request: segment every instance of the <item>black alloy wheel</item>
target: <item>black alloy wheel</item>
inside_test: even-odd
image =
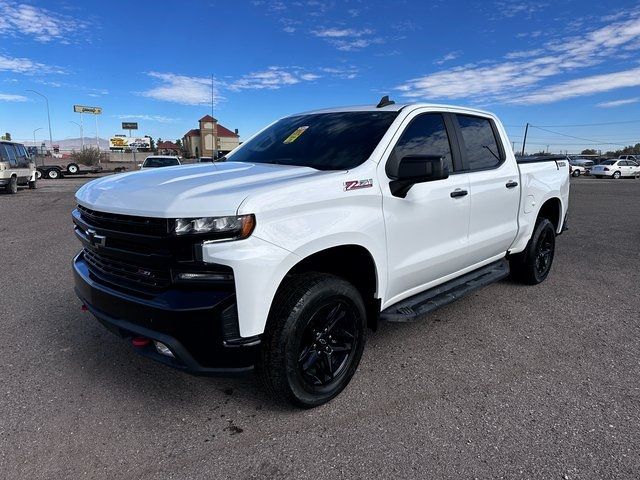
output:
[[[356,313],[353,308],[341,299],[333,299],[317,310],[305,328],[300,342],[298,360],[299,372],[305,382],[314,387],[328,385],[341,375],[347,368],[353,359],[354,343],[357,339]]]
[[[555,240],[555,232],[549,228],[542,231],[537,243],[535,254],[535,266],[537,275],[540,279],[546,277],[551,267],[554,252]]]

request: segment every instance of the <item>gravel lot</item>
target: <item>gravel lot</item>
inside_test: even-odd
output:
[[[70,213],[74,205],[73,192],[88,179],[72,178],[54,181],[42,180],[37,191],[21,190],[17,196],[0,195],[0,256],[2,260],[0,326],[0,479],[103,478],[205,479],[224,478],[545,478],[639,478],[640,467],[640,181],[572,179],[570,231],[558,238],[556,261],[549,279],[538,287],[526,287],[503,281],[442,309],[416,324],[384,324],[369,339],[362,363],[350,386],[332,403],[311,411],[290,410],[273,404],[250,377],[239,379],[195,378],[144,359],[84,312],[73,292],[70,262],[79,245],[72,232]]]

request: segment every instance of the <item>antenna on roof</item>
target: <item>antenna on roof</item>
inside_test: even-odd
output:
[[[395,101],[391,100],[390,100],[388,95],[384,95],[386,96],[383,96],[377,105],[376,108],[382,108],[391,105],[395,104]]]

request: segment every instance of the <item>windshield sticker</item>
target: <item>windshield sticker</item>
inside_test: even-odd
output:
[[[283,144],[288,144],[292,143],[298,139],[309,127],[310,126],[302,126],[298,128],[297,128],[291,135],[284,140]]]
[[[373,186],[373,179],[363,179],[361,180],[348,181],[344,182],[344,190],[347,191],[360,189],[365,188],[369,188]]]

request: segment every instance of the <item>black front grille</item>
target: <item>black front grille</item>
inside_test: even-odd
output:
[[[85,247],[84,252],[84,258],[87,263],[92,274],[96,275],[99,279],[122,288],[130,288],[138,291],[145,292],[161,290],[167,288],[171,283],[171,277],[169,269],[159,269],[120,260],[101,255]]]
[[[116,231],[143,235],[164,236],[168,234],[169,221],[167,219],[115,214],[95,211],[79,205],[77,207],[82,219],[92,226]]]

